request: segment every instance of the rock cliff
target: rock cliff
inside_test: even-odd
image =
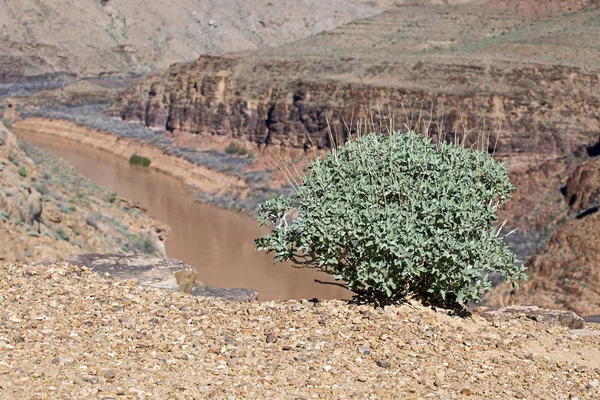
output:
[[[371,109],[377,121],[379,110],[387,117],[388,110],[395,110],[398,121],[403,121],[403,105],[421,105],[438,110],[432,117],[441,122],[449,133],[462,132],[463,120],[470,127],[487,126],[494,131],[490,146],[495,144],[496,129],[502,128],[495,153],[500,157],[529,162],[569,154],[579,147],[596,144],[600,130],[600,96],[593,88],[600,85],[599,74],[587,74],[576,68],[560,66],[524,66],[520,68],[509,68],[456,65],[451,67],[453,76],[448,80],[464,79],[477,88],[470,91],[465,87],[458,91],[421,89],[329,80],[298,79],[293,70],[302,70],[306,64],[271,61],[253,62],[237,56],[215,57],[206,56],[189,65],[175,67],[164,74],[152,76],[135,85],[114,103],[113,111],[125,119],[139,121],[149,126],[209,135],[225,135],[249,140],[263,145],[278,144],[290,147],[303,147],[313,143],[320,147],[329,147],[329,126],[344,139],[350,133],[344,123],[369,116],[366,110]],[[395,67],[418,76],[436,66],[419,64]],[[266,80],[263,74],[249,72],[257,69],[263,71],[270,69],[275,76]],[[487,80],[501,86],[501,90],[484,89]],[[436,134],[438,127],[433,123],[430,133]],[[424,121],[430,118],[428,111],[423,110]],[[278,72],[288,71],[282,78]]]
[[[539,230],[545,229],[548,239],[542,248],[527,261],[529,281],[515,292],[505,285],[500,285],[488,300],[488,304],[499,305],[522,303],[534,304],[552,308],[570,309],[582,315],[600,314],[600,236],[597,231],[600,224],[599,202],[600,186],[600,159],[596,157],[581,156],[578,158],[571,156],[542,166],[550,173],[551,179],[541,179],[522,189],[531,191],[530,197],[540,196],[541,200],[524,202],[531,206],[525,206],[526,212],[519,224]],[[531,181],[541,176],[538,169],[537,174],[530,173],[525,176]],[[517,202],[511,211],[515,212],[523,205]],[[546,185],[545,192],[541,192],[536,186]]]
[[[206,135],[226,135],[266,145],[275,144],[301,148],[313,143],[320,147],[329,147],[328,125],[343,140],[350,132],[345,125],[369,115],[368,108],[376,115],[393,113],[401,125],[405,119],[404,109],[411,113],[422,111],[423,120],[435,119],[429,133],[436,134],[441,124],[449,134],[463,133],[463,122],[469,129],[484,126],[492,131],[491,143],[495,144],[498,130],[497,155],[518,165],[560,156],[597,143],[600,130],[600,96],[594,88],[600,85],[599,57],[568,59],[578,48],[572,41],[575,35],[591,43],[600,28],[590,23],[600,17],[600,10],[590,5],[580,11],[560,16],[560,22],[576,31],[562,31],[549,27],[548,15],[521,17],[518,10],[506,10],[491,23],[483,25],[490,11],[484,8],[489,1],[450,6],[414,5],[391,11],[282,47],[220,56],[203,56],[193,63],[173,66],[166,71],[146,78],[134,85],[112,104],[111,114],[151,126]],[[534,46],[535,41],[550,36],[556,43],[552,46],[541,46],[542,54]],[[505,53],[509,47],[520,55]]]

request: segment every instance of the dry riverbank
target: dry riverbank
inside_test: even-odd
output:
[[[24,137],[34,136],[40,134],[54,137],[75,142],[94,149],[107,152],[128,160],[133,153],[149,158],[152,162],[151,167],[180,180],[186,185],[193,186],[202,191],[213,193],[218,193],[234,189],[239,190],[245,190],[245,183],[237,178],[190,162],[180,157],[167,155],[154,145],[119,137],[114,134],[82,126],[70,121],[65,120],[42,118],[28,118],[24,120],[16,122],[10,126],[16,133]]]

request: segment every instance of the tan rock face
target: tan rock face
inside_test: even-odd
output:
[[[548,237],[540,251],[527,261],[529,282],[522,284],[518,291],[514,291],[506,285],[501,285],[487,298],[490,305],[500,305],[526,303],[553,308],[573,310],[581,315],[589,315],[600,314],[600,245],[598,201],[600,169],[600,159],[596,157],[579,156],[579,157],[568,156],[561,159],[545,163],[541,166],[518,174],[516,198],[503,212],[503,216],[508,217],[512,215],[512,220],[515,225],[520,224],[526,228],[544,232]],[[524,183],[519,188],[519,181]]]
[[[577,166],[574,172],[570,175],[566,185],[565,196],[568,203],[572,211],[577,212],[584,212],[598,206],[600,202],[600,161],[596,159],[588,161]]]
[[[358,83],[297,81],[294,74],[265,81],[262,76],[249,76],[246,72],[250,68],[266,69],[266,64],[242,59],[203,57],[195,63],[182,67],[176,67],[163,75],[154,76],[142,81],[124,94],[113,106],[113,112],[126,119],[140,121],[150,126],[210,135],[225,135],[249,140],[262,145],[282,145],[301,148],[313,143],[320,147],[330,147],[329,127],[339,134],[341,141],[349,134],[343,122],[367,117],[366,109],[378,106],[382,109],[401,112],[403,104],[427,104],[433,101],[433,108],[441,111],[440,117],[449,131],[461,131],[461,115],[468,115],[468,126],[480,126],[499,127],[503,120],[502,131],[496,150],[499,157],[510,158],[510,154],[530,155],[531,159],[555,157],[573,152],[578,146],[595,144],[600,124],[595,116],[600,112],[600,100],[593,91],[582,94],[582,100],[588,106],[584,108],[564,97],[567,88],[576,85],[582,88],[599,85],[598,75],[579,76],[575,82],[567,77],[575,70],[567,67],[528,67],[509,71],[491,67],[486,72],[495,82],[506,82],[508,94],[481,91],[467,94],[455,93],[438,93],[432,96],[429,92],[404,88],[382,87]],[[455,67],[454,73],[476,80],[483,69],[466,67]],[[284,63],[268,61],[273,70],[304,68]],[[544,89],[544,81],[553,81],[554,85],[550,92]],[[519,78],[510,82],[517,73]]]
[[[123,199],[94,185],[76,172],[74,168],[50,154],[18,141],[15,135],[0,123],[0,238],[0,261],[11,262],[35,259],[63,259],[77,253],[104,252],[126,253],[148,251],[163,254],[166,228],[154,221]]]

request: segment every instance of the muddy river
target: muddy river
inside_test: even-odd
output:
[[[254,252],[254,239],[265,233],[256,221],[246,215],[195,202],[192,194],[176,179],[154,170],[130,166],[128,162],[114,155],[86,147],[73,141],[46,135],[16,132],[30,142],[59,156],[73,164],[79,172],[98,185],[115,192],[127,199],[139,202],[142,207],[146,208],[150,216],[169,225],[171,229],[166,245],[167,255],[172,258],[176,258],[196,267],[199,273],[199,279],[205,284],[217,287],[237,287],[250,288],[258,291],[260,300],[318,298],[322,299],[348,297],[348,292],[340,287],[316,283],[315,279],[330,281],[329,275],[307,269],[298,269],[282,264],[274,265],[272,257],[263,252]]]

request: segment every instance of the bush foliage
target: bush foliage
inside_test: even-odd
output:
[[[242,144],[233,141],[228,144],[229,145],[225,148],[225,152],[230,155],[233,155],[242,157],[247,156],[251,156],[253,155],[251,151],[249,151],[247,147]]]
[[[130,157],[129,161],[130,165],[147,167],[151,165],[151,161],[149,158],[135,154],[134,154]]]
[[[407,133],[398,132],[391,135],[369,134],[336,149],[324,159],[318,158],[310,164],[294,196],[270,199],[258,206],[257,213],[262,225],[275,224],[272,232],[257,240],[257,249],[273,252],[277,262],[291,261],[298,266],[313,267],[328,273],[365,299],[379,304],[393,302],[412,296],[433,304],[456,305],[480,299],[483,293],[491,288],[488,276],[500,272],[512,283],[525,278],[523,264],[518,263],[501,236],[496,214],[498,207],[509,200],[512,187],[504,165],[496,161],[487,153],[466,149],[459,145],[444,143],[434,144],[430,138],[411,132]]]

